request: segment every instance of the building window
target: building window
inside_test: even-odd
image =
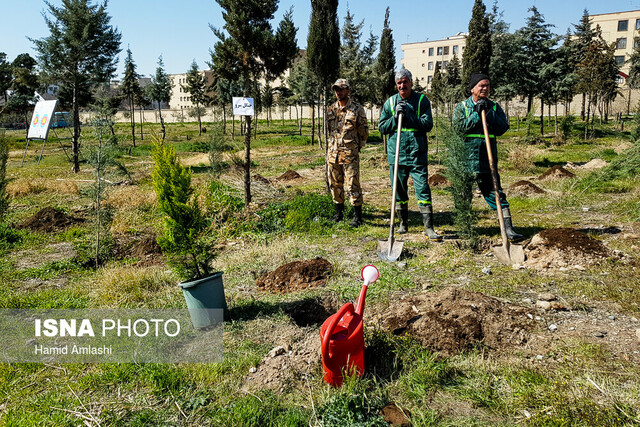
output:
[[[619,55],[621,56],[615,56],[615,60],[616,64],[621,66],[624,65],[625,60],[625,56],[623,55]]]
[[[428,62],[428,70],[433,70],[434,64],[433,62]]]
[[[454,45],[452,49],[453,54],[458,54],[458,45]]]
[[[432,46],[430,49],[429,47],[428,54],[429,56],[433,56],[434,52],[434,48]]]
[[[437,47],[437,55],[443,55],[443,47]]]
[[[449,53],[449,46],[445,46],[444,49],[444,55],[448,55]]]
[[[618,21],[618,31],[627,31],[628,29],[628,20],[622,20]]]
[[[627,41],[627,39],[625,38],[618,38],[616,41],[616,49],[626,49]]]
[[[640,30],[640,19],[636,19],[636,26],[635,24],[636,30]]]
[[[433,79],[433,76],[428,76],[428,84],[431,84]]]
[[[449,61],[443,61],[442,67],[444,68],[442,69],[446,69],[448,65]]]

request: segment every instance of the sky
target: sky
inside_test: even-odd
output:
[[[130,48],[139,74],[151,77],[157,66],[158,58],[161,54],[168,74],[185,73],[195,59],[200,69],[207,69],[211,49],[217,40],[208,25],[220,28],[224,26],[221,7],[213,0],[182,0],[178,1],[156,0],[110,0],[107,9],[112,23],[122,34],[122,50],[118,67],[118,77],[122,77],[126,49]],[[390,23],[396,47],[396,67],[400,68],[401,44],[441,39],[467,30],[474,0],[421,0],[410,2],[382,0],[343,0],[339,2],[338,13],[341,27],[348,8],[357,22],[364,20],[362,42],[368,38],[370,31],[377,36],[381,35],[386,7],[390,5]],[[640,10],[640,0],[498,0],[498,7],[512,32],[524,26],[531,6],[535,5],[556,34],[565,34],[568,28],[579,21],[585,8],[592,14]],[[4,0],[0,22],[0,52],[5,52],[10,62],[19,54],[26,52],[36,58],[36,53],[29,38],[38,39],[50,35],[43,17],[46,7],[44,0]],[[292,7],[294,23],[298,28],[298,47],[305,48],[311,11],[310,1],[281,0],[272,26],[276,28],[283,14]],[[484,0],[487,10],[491,10],[494,0]],[[62,0],[50,0],[51,4],[59,6]]]

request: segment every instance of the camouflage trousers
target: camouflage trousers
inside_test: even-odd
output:
[[[333,202],[337,204],[341,204],[345,202],[345,180],[347,193],[350,201],[353,206],[362,206],[363,200],[359,177],[359,160],[348,164],[332,163],[328,163],[328,175],[330,188]]]

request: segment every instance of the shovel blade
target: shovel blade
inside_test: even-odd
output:
[[[403,246],[403,241],[388,240],[380,240],[378,243],[378,247],[377,251],[378,257],[382,260],[393,262],[397,261],[401,254]]]
[[[492,247],[493,252],[497,259],[501,262],[508,265],[520,264],[524,264],[525,257],[522,246],[518,245],[509,245],[508,247],[502,246],[496,246]]]

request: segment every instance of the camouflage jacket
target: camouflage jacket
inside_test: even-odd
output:
[[[347,105],[342,107],[336,102],[330,106],[327,112],[328,140],[328,162],[346,164],[355,162],[359,160],[359,151],[365,144],[368,137],[368,125],[366,115],[364,109],[356,102],[349,99]]]

